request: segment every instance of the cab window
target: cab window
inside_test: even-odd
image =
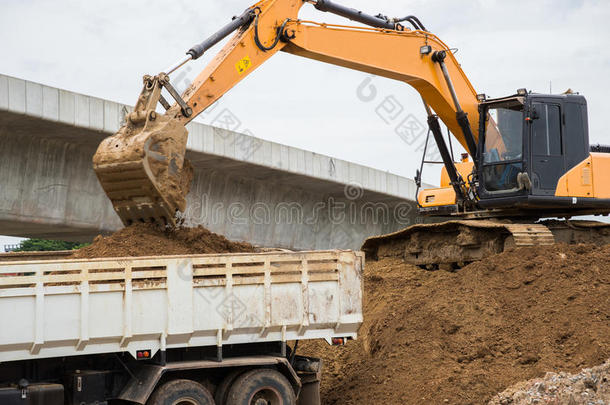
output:
[[[516,102],[510,104],[489,108],[486,126],[484,158],[484,163],[491,163],[517,160],[521,160],[523,147],[523,104]]]
[[[561,129],[561,117],[559,105],[551,104],[533,103],[532,143],[532,154],[538,156],[558,156],[562,155]]]

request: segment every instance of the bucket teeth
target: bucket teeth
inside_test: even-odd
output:
[[[158,223],[164,225],[175,226],[175,216],[177,207],[164,199],[156,185],[154,179],[149,177],[143,161],[138,162],[130,162],[96,166],[95,170],[102,187],[114,206],[115,211],[126,226],[136,222],[145,222]]]
[[[103,189],[111,201],[116,212],[125,226],[140,222],[156,223],[172,227],[176,226],[176,213],[186,209],[186,195],[189,190],[192,177],[192,167],[185,157],[187,132],[183,124],[177,120],[164,116],[140,126],[127,124],[116,134],[103,140],[93,158],[94,170]]]

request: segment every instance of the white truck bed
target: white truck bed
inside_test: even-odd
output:
[[[151,350],[151,357],[159,350],[170,348],[311,339],[339,337],[355,338],[362,319],[362,275],[364,256],[361,252],[343,251],[318,251],[314,252],[282,253],[230,254],[101,259],[14,261],[0,262],[0,362],[29,359],[127,351],[135,356],[137,350]]]

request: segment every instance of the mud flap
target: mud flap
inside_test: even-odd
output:
[[[300,369],[297,373],[300,379],[301,385],[301,389],[298,398],[297,405],[321,405],[320,387],[321,375],[322,377],[323,362],[318,359],[297,356],[297,361],[295,364],[295,368]],[[300,366],[305,364],[305,367]]]
[[[297,403],[299,405],[321,405],[320,388],[320,379],[316,376],[305,376],[301,378],[302,387]]]

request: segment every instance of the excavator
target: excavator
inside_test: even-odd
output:
[[[444,165],[439,188],[418,190],[416,198],[420,214],[433,218],[429,223],[418,224],[391,234],[368,238],[362,247],[369,257],[398,256],[411,263],[428,268],[444,266],[455,268],[514,246],[551,244],[557,242],[610,242],[610,228],[604,222],[572,220],[573,216],[610,214],[610,146],[589,145],[587,105],[584,97],[571,91],[561,94],[539,94],[520,89],[513,95],[493,99],[477,92],[460,66],[452,49],[427,29],[416,16],[390,18],[382,14],[372,15],[326,0],[262,0],[247,9],[211,37],[189,49],[184,58],[155,76],[145,76],[143,88],[135,106],[118,132],[101,143],[93,159],[95,173],[123,223],[152,222],[175,227],[177,213],[185,210],[193,169],[185,158],[187,135],[186,125],[279,51],[396,80],[412,86],[422,96],[430,133],[434,138]],[[170,75],[232,34],[234,34],[182,95],[171,84]],[[356,26],[329,24],[299,19],[299,12],[304,5],[360,23]],[[459,162],[455,162],[441,130],[441,120],[469,154]],[[171,105],[163,94],[169,94],[174,101]],[[166,112],[157,112],[159,103]],[[415,180],[421,184],[419,172]]]

